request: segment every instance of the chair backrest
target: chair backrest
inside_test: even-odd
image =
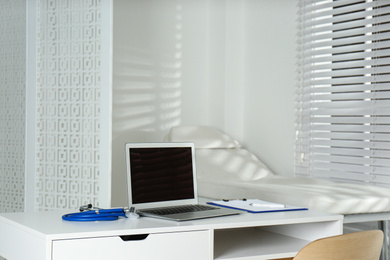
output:
[[[310,243],[300,250],[293,260],[360,260],[377,260],[379,259],[383,243],[384,236],[382,230],[372,230],[359,232],[324,238],[316,240]]]

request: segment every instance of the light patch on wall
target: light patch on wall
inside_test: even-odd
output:
[[[133,133],[161,132],[180,122],[180,106],[181,102],[182,74],[181,70],[182,64],[182,13],[181,0],[159,1],[127,1],[115,1],[114,31],[114,56],[113,73],[114,77],[113,106],[113,142],[123,135],[127,136],[127,141],[141,141],[139,136]]]

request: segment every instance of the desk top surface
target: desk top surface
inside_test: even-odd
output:
[[[294,211],[263,213],[249,213],[243,212],[238,215],[219,217],[189,221],[179,222],[146,217],[142,217],[138,219],[124,218],[114,221],[88,222],[75,222],[65,221],[61,218],[63,214],[70,213],[61,211],[43,212],[4,213],[0,214],[0,222],[13,226],[39,237],[47,239],[54,239],[81,238],[83,237],[138,234],[162,232],[173,232],[199,230],[216,229],[237,228],[259,226],[267,226],[316,222],[333,221],[339,221],[342,223],[343,216],[330,214],[311,210],[305,210],[303,211]]]

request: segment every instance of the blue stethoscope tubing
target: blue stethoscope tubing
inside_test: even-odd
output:
[[[109,221],[116,220],[120,217],[124,217],[127,218],[126,211],[122,208],[118,208],[114,209],[102,209],[83,211],[84,212],[71,213],[63,215],[62,218],[63,220],[72,221]]]

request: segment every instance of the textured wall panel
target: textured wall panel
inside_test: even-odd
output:
[[[24,179],[25,157],[25,92],[26,43],[26,15],[25,0],[0,0],[0,97],[0,212],[15,212],[24,210],[24,187],[25,183]]]
[[[92,203],[98,207],[99,183],[100,111],[101,91],[100,87],[101,37],[100,21],[101,17],[101,4],[99,0],[39,0],[37,7],[37,73],[36,148],[36,170],[35,183],[36,187],[35,210],[46,210],[62,208],[77,208],[80,204]]]

